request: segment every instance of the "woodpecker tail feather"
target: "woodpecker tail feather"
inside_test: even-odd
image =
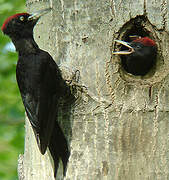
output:
[[[64,177],[66,174],[66,170],[68,161],[70,154],[68,147],[67,141],[62,131],[57,122],[55,122],[55,123],[52,134],[50,142],[48,148],[49,146],[49,150],[54,161],[54,176],[56,177],[58,167],[59,163],[59,159],[61,158],[63,165],[63,173]]]

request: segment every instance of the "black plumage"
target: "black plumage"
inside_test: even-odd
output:
[[[54,175],[56,176],[59,160],[61,158],[64,168],[64,175],[69,156],[69,151],[66,139],[57,121],[58,107],[60,99],[70,94],[70,90],[65,81],[62,77],[61,72],[57,65],[49,53],[45,51],[40,49],[34,40],[33,35],[33,29],[41,14],[49,10],[45,10],[38,13],[40,14],[36,13],[35,16],[27,13],[22,13],[14,15],[8,18],[5,22],[2,27],[2,31],[9,36],[12,40],[18,52],[19,56],[16,69],[16,76],[23,103],[28,117],[33,129],[37,142],[39,148],[41,153],[44,154],[47,148],[48,147],[51,154],[53,158],[55,166],[55,170]]]
[[[156,63],[157,49],[156,42],[151,39],[147,37],[143,37],[135,36],[133,41],[131,42],[127,42],[119,40],[114,40],[117,42],[123,45],[124,46],[120,49],[123,50],[118,52],[113,52],[113,54],[117,54],[121,56],[122,65],[123,67],[127,72],[132,74],[136,76],[142,76],[146,75],[155,64]]]

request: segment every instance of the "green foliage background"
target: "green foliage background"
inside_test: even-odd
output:
[[[5,46],[11,41],[6,35],[5,37],[1,31],[0,34],[0,180],[17,180],[17,162],[19,154],[23,153],[24,145],[24,109],[16,82],[15,73],[17,58],[17,53],[13,52],[6,51]],[[1,27],[6,18],[12,15],[17,13],[26,11],[25,6],[25,0],[0,0],[0,23]]]

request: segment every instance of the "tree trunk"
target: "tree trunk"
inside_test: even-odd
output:
[[[41,48],[49,52],[60,66],[63,70],[63,74],[75,72],[76,70],[80,70],[80,79],[79,84],[86,86],[87,90],[83,93],[78,86],[78,98],[71,110],[69,120],[64,117],[64,111],[59,115],[60,123],[67,137],[69,143],[71,154],[68,165],[65,180],[125,180],[169,180],[169,174],[169,94],[169,22],[169,2],[166,0],[157,1],[153,0],[127,0],[123,1],[119,0],[59,0],[47,1],[27,0],[28,13],[51,6],[54,9],[49,14],[42,17],[35,29],[35,39]],[[129,34],[140,33],[144,35],[149,36],[156,41],[158,48],[158,53],[157,62],[152,71],[143,77],[129,74],[123,70],[119,56],[112,56],[112,51],[116,49],[114,42],[115,39],[126,39]],[[43,157],[37,148],[30,126],[26,122],[26,129],[25,152],[19,164],[20,179],[29,180],[53,180],[53,173],[50,159],[47,154]],[[62,179],[61,174],[62,169],[60,164],[60,168],[56,179]]]

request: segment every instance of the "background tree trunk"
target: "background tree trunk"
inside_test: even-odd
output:
[[[67,126],[66,118],[60,118],[61,125],[64,130],[69,142],[71,153],[69,160],[67,172],[65,180],[101,180],[105,179],[110,180],[169,180],[169,55],[169,2],[166,0],[157,1],[153,0],[127,0],[123,1],[119,0],[55,0],[47,1],[27,0],[28,13],[51,6],[53,7],[53,11],[47,15],[42,17],[35,29],[35,38],[41,48],[49,52],[60,66],[63,68],[63,74],[68,71],[70,74],[76,70],[80,71],[80,83],[87,87],[87,92],[79,93],[79,97],[71,111],[69,122],[71,124],[71,128]],[[144,31],[148,33],[157,43],[158,47],[158,55],[156,68],[149,74],[144,77],[136,77],[128,74],[121,69],[120,58],[111,54],[114,49],[114,39],[120,39],[124,37],[129,33],[133,26],[134,19],[139,16],[144,19]],[[20,177],[26,180],[40,180],[53,179],[52,167],[48,155],[42,156],[40,154],[28,123],[26,123],[26,131],[25,152],[19,163]],[[61,169],[58,174],[57,179],[61,179]],[[63,111],[59,117],[63,117],[65,112]]]

